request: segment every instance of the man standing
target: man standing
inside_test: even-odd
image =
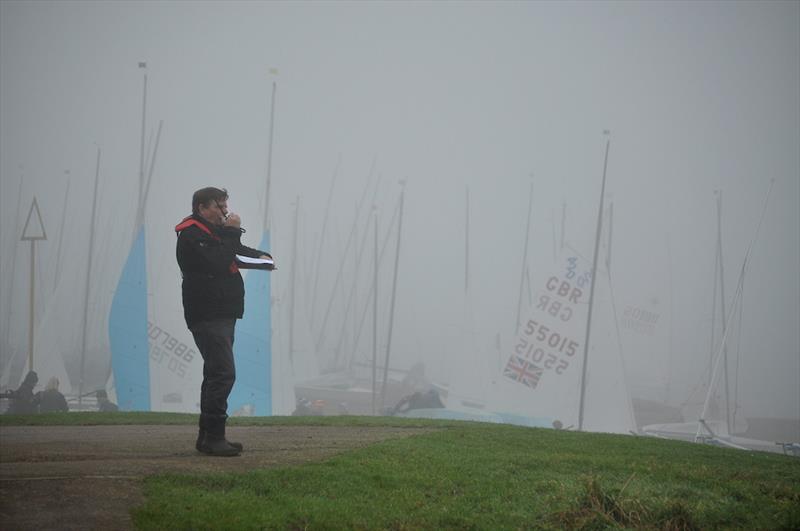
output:
[[[182,295],[185,319],[204,362],[201,390],[199,430],[196,447],[202,453],[219,456],[234,456],[242,452],[242,445],[225,440],[225,427],[227,416],[227,401],[235,380],[233,348],[235,321],[244,315],[244,284],[235,259],[236,254],[252,258],[273,259],[269,253],[244,246],[239,240],[243,231],[240,217],[234,213],[228,213],[227,204],[228,194],[225,189],[206,187],[195,192],[192,199],[192,214],[175,227],[178,237],[176,255],[183,276]]]

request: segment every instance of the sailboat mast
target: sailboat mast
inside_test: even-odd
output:
[[[533,174],[531,174],[531,180],[529,198],[529,205],[527,217],[526,233],[524,245],[524,253],[522,263],[522,268],[519,288],[518,305],[516,319],[516,323],[515,334],[519,333],[523,287],[527,268],[528,247],[529,239],[531,214],[533,198]]]
[[[92,208],[90,222],[90,235],[88,257],[86,272],[86,282],[83,313],[80,367],[79,388],[78,398],[80,411],[82,404],[82,398],[84,394],[84,375],[86,352],[87,337],[88,317],[88,308],[91,282],[95,227],[97,200],[97,194],[99,179],[99,171],[101,155],[101,151],[98,145],[96,159],[96,170],[93,194]]]
[[[275,104],[276,92],[276,82],[273,80],[272,87],[270,114],[269,137],[267,167],[267,174],[265,191],[264,214],[264,232],[269,231],[269,206],[271,177],[272,157],[273,149],[274,127]]]
[[[770,194],[774,183],[774,178],[770,182],[754,237],[749,244],[743,261],[737,285],[737,290],[731,305],[731,310],[727,316],[728,320],[732,317],[735,309],[741,297],[743,289],[744,277],[747,265],[751,252],[759,233],[766,211]],[[707,392],[700,418],[698,422],[698,428],[695,437],[695,441],[700,440],[700,433],[703,428],[710,432],[714,435],[705,421],[705,417],[708,410],[713,390],[713,386],[722,356],[723,350],[726,344],[729,327],[726,326],[722,339],[722,344],[719,350],[713,369],[709,388]]]
[[[139,62],[139,68],[145,69],[143,80],[142,118],[141,123],[140,156],[139,181],[138,200],[136,214],[136,222],[133,230],[136,231],[143,218],[142,211],[143,207],[144,181],[144,170],[145,162],[144,157],[145,147],[146,113],[147,89],[147,79],[146,62]]]
[[[373,208],[374,218],[374,253],[373,282],[374,286],[373,295],[373,313],[372,348],[372,402],[371,407],[372,415],[376,414],[377,368],[377,356],[378,352],[377,341],[377,305],[378,297],[377,293],[378,279],[378,220],[377,208]]]
[[[578,430],[582,431],[583,427],[583,423],[585,399],[586,374],[588,361],[588,352],[590,340],[591,324],[593,309],[593,304],[597,275],[596,275],[599,252],[599,247],[602,224],[603,207],[607,170],[607,166],[610,143],[610,139],[607,139],[605,154],[604,165],[597,222],[592,271],[588,309],[587,324],[586,328],[583,359],[581,379],[578,426]]]
[[[399,257],[402,228],[403,210],[405,187],[405,179],[401,183],[401,190],[397,239],[394,273],[390,308],[388,336],[381,395],[381,411],[385,405],[386,392],[388,380],[388,371],[390,363],[390,356],[393,327],[393,321],[395,306],[397,281],[399,265]],[[375,288],[377,291],[377,283]]]
[[[56,256],[56,265],[54,278],[53,291],[57,288],[60,275],[61,255],[64,230],[66,226],[66,215],[70,186],[70,170],[65,170],[64,173],[67,177],[66,189],[64,199],[64,205],[62,211],[62,215],[59,233],[59,238]]]
[[[613,205],[615,204],[611,200],[609,207],[608,237],[607,242],[606,268],[610,275],[611,265],[612,244],[613,240]]]
[[[717,200],[718,238],[719,262],[720,298],[720,305],[722,329],[723,336],[726,336],[726,321],[727,321],[725,308],[724,267],[721,226],[722,196],[722,191],[720,190]],[[723,370],[725,398],[726,422],[728,426],[728,431],[732,430],[730,414],[729,393],[728,366],[728,361],[727,344],[723,343]]]
[[[668,348],[668,362],[667,379],[665,389],[664,403],[669,403],[670,399],[670,391],[673,368],[673,359],[674,309],[674,290],[672,264],[671,244],[670,243],[669,234],[666,235],[666,244],[668,260],[668,279],[670,299],[669,297],[669,325]]]
[[[710,389],[713,370],[713,365],[715,344],[716,322],[717,294],[717,290],[719,283],[719,274],[721,253],[719,236],[715,246],[715,257],[714,272],[712,294],[712,309],[711,316],[709,357],[708,364],[708,387]],[[715,190],[714,193],[717,198],[717,207],[719,211],[719,198],[720,190]]]
[[[300,206],[300,197],[297,196],[295,205],[294,228],[292,256],[292,263],[290,283],[290,290],[291,294],[290,298],[289,333],[289,347],[288,351],[290,363],[293,369],[294,339],[295,298],[296,280],[296,275],[298,267],[297,258],[298,219],[298,214]]]
[[[315,258],[315,271],[312,295],[311,314],[310,323],[313,331],[315,323],[316,308],[316,304],[318,292],[318,286],[321,263],[323,260],[323,251],[325,240],[326,229],[327,229],[331,203],[341,162],[341,153],[337,161],[327,199],[326,206],[320,233],[320,239],[317,254]]]
[[[469,285],[469,264],[470,260],[469,249],[469,223],[470,219],[469,212],[469,188],[467,185],[466,190],[466,208],[465,215],[466,219],[465,224],[465,261],[464,259],[465,267],[465,293],[469,292],[468,291]]]

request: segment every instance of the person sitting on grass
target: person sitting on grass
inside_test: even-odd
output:
[[[98,390],[96,393],[97,403],[99,412],[118,412],[118,407],[115,403],[111,402],[108,398],[107,392],[104,390]]]
[[[10,391],[6,396],[11,399],[11,403],[5,414],[29,414],[36,413],[36,405],[34,402],[34,395],[33,390],[38,382],[38,375],[33,371],[28,372],[19,388],[14,391]]]
[[[48,381],[45,390],[36,394],[34,400],[38,407],[39,413],[62,412],[68,412],[69,408],[66,400],[64,396],[59,390],[59,381],[57,377],[51,377]]]

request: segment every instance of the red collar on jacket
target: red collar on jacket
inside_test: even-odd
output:
[[[175,230],[178,234],[182,231],[191,226],[196,226],[208,234],[217,239],[219,239],[206,224],[192,216],[188,216],[182,220],[182,222],[175,226]]]
[[[187,216],[175,227],[176,235],[179,235],[182,231],[191,226],[196,226],[217,240],[221,240],[221,238],[212,232],[210,228],[205,224],[192,216]],[[239,269],[234,259],[229,266],[229,271],[233,274],[237,273]]]

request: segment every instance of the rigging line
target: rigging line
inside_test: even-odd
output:
[[[393,333],[396,296],[396,291],[398,280],[399,260],[401,245],[403,210],[406,181],[402,179],[400,182],[401,188],[397,237],[392,287],[389,311],[389,323],[385,361],[381,393],[381,411],[385,406],[385,402],[388,380],[388,371],[390,363],[390,357]]]
[[[324,212],[322,228],[320,232],[320,239],[317,254],[315,258],[315,275],[312,294],[311,315],[311,327],[314,328],[319,278],[320,268],[322,260],[325,237],[333,194],[338,176],[341,162],[341,154],[339,154],[332,179],[326,203],[325,214]]]
[[[149,168],[148,175],[143,197],[143,202],[147,202],[151,182],[154,171],[161,133],[163,124],[163,120],[160,120],[156,136],[156,140],[152,156],[149,162]],[[145,204],[143,203],[142,206],[142,223],[144,214]]]
[[[526,277],[527,290],[528,298],[528,302],[529,306],[533,306],[533,296],[532,289],[533,291],[530,275],[529,267],[526,267],[525,271]]]
[[[88,312],[90,294],[92,267],[95,235],[95,222],[97,207],[97,194],[100,170],[101,150],[98,145],[96,159],[96,168],[90,224],[90,237],[88,255],[88,262],[86,270],[86,285],[83,309],[83,314],[80,364],[79,369],[79,406],[82,406],[82,398],[84,390],[85,378],[85,363],[87,344]]]
[[[138,228],[138,216],[139,212],[142,207],[142,198],[144,185],[145,151],[146,112],[147,94],[147,72],[145,71],[143,78],[142,118],[141,123],[140,156],[139,177],[138,198],[136,207],[137,209],[137,218],[135,222],[133,238],[135,242],[136,232]]]
[[[529,205],[527,217],[526,231],[525,238],[523,255],[518,300],[518,304],[516,316],[516,321],[515,334],[519,334],[521,309],[523,294],[523,285],[525,273],[527,266],[528,249],[530,229],[530,225],[533,197],[533,174],[531,174],[531,178],[529,198]]]
[[[742,299],[738,308],[739,318],[737,334],[737,351],[734,375],[734,395],[733,404],[734,408],[732,416],[735,427],[737,411],[738,413],[738,401],[739,379],[739,371],[741,356],[741,340],[743,317],[743,298],[744,294],[742,292]],[[742,278],[742,283],[745,281]]]
[[[325,331],[332,307],[333,303],[337,298],[336,290],[339,288],[343,275],[345,266],[348,256],[348,252],[352,243],[355,238],[356,229],[357,229],[358,214],[357,212],[347,239],[334,283],[320,329],[316,344],[317,349],[319,350],[325,337]]]
[[[376,201],[379,185],[383,175],[377,173],[377,177],[372,185],[374,189],[371,200],[371,208],[367,213],[364,222],[365,229],[360,242],[354,249],[355,268],[351,288],[351,295],[358,302],[358,281],[360,278],[360,271],[362,256],[365,249],[366,239],[370,231],[370,222],[372,218],[376,216]],[[355,340],[358,325],[357,324],[356,312],[354,308],[352,317],[353,339],[354,343],[352,349],[350,358],[348,361],[348,367],[352,362],[352,358],[355,354],[356,345]],[[376,164],[376,156],[373,157],[368,176],[368,183],[370,183]],[[337,364],[338,362],[339,352],[337,350],[336,355]],[[360,212],[360,206],[356,208]],[[341,333],[344,334],[344,327]],[[365,194],[368,188],[366,187]]]
[[[387,245],[392,234],[392,230],[399,211],[400,203],[399,200],[386,232],[386,235],[383,242],[382,247],[379,253],[378,262],[379,266],[381,263],[386,250]],[[360,338],[369,305],[365,303],[354,344],[354,349],[357,348]],[[367,295],[369,297],[373,295],[373,290],[377,289],[376,283],[377,279],[373,279],[370,289]]]
[[[296,296],[296,276],[298,267],[297,254],[298,221],[300,206],[300,197],[299,194],[296,198],[294,218],[293,234],[292,261],[292,265],[290,275],[290,292],[289,325],[289,346],[288,351],[290,365],[294,375],[294,327]]]
[[[276,94],[276,83],[273,79],[272,86],[270,112],[269,135],[267,166],[264,202],[264,210],[263,231],[266,232],[270,230],[269,221],[269,206],[271,179],[271,177],[274,131],[275,104]]]
[[[769,197],[775,181],[773,177],[770,181],[768,190],[764,200],[762,210],[756,230],[752,240],[749,244],[741,267],[737,289],[728,314],[726,319],[731,319],[734,310],[741,297],[743,286],[743,280],[749,258],[757,238],[766,213]],[[707,413],[713,389],[713,382],[715,382],[722,358],[722,354],[725,347],[729,330],[726,326],[722,339],[722,343],[718,351],[711,380],[712,385],[709,387],[699,421],[695,438],[697,441],[700,437],[701,428],[705,425],[705,417]]]
[[[707,369],[709,378],[708,385],[709,389],[711,386],[711,378],[713,371],[713,357],[715,345],[716,316],[717,300],[717,289],[719,282],[719,273],[720,251],[719,236],[716,243],[715,256],[715,261],[713,279],[712,304],[711,325],[711,333],[709,351],[708,365]]]
[[[726,331],[727,322],[725,310],[725,282],[722,240],[722,224],[721,220],[722,210],[722,191],[720,191],[718,198],[718,237],[720,257],[719,263],[720,267],[720,306],[722,327],[723,335]],[[728,361],[727,342],[723,347],[723,369],[725,409],[725,419],[730,431],[731,422],[730,415],[730,397],[729,388]]]
[[[674,330],[673,326],[674,322],[674,287],[673,282],[672,259],[671,246],[668,232],[666,235],[666,242],[668,262],[669,301],[669,318],[668,341],[668,353],[665,396],[664,402],[669,404],[673,367],[673,336]]]
[[[356,256],[354,262],[354,270],[355,272],[351,289],[349,295],[347,295],[348,300],[342,322],[343,322],[339,340],[335,352],[334,365],[338,366],[339,357],[342,341],[350,306],[350,302],[357,287],[358,273],[363,252],[365,239],[369,231],[365,231],[362,237],[360,247],[358,241],[357,230],[360,213],[369,190],[373,184],[372,177],[374,173],[375,163],[374,158],[367,177],[367,182],[362,193],[361,197],[356,205],[353,223],[345,248],[342,254],[342,258],[339,271],[335,280],[334,286],[325,315],[318,340],[317,348],[319,349],[324,337],[325,330],[331,308],[334,300],[336,296],[335,292],[342,278],[343,272],[351,242],[355,241],[354,252]],[[373,196],[373,205],[377,190],[376,186]],[[366,221],[369,222],[369,216]]]
[[[71,180],[68,176],[64,200],[64,205],[62,211],[62,216],[59,231],[59,237],[55,265],[55,272],[52,292],[54,293],[57,287],[60,275],[62,259],[62,248],[63,236],[65,231],[64,229],[66,225],[66,216]]]
[[[588,362],[588,353],[589,349],[594,295],[596,285],[597,271],[603,216],[603,208],[607,171],[608,156],[610,147],[610,139],[607,139],[605,154],[603,173],[598,211],[596,234],[594,245],[594,251],[588,308],[588,312],[586,321],[585,340],[583,353],[579,407],[578,424],[578,430],[583,431],[583,423],[585,396],[586,375]]]
[[[355,259],[355,268],[356,274],[353,279],[353,284],[349,293],[344,314],[345,319],[343,319],[339,338],[335,352],[335,364],[338,368],[339,359],[347,322],[346,319],[350,312],[353,301],[357,300],[356,292],[358,277],[358,272],[360,268],[365,248],[365,239],[369,232],[369,226],[364,232],[362,238],[362,243]],[[351,352],[354,354],[358,345],[354,343]],[[348,366],[352,363],[352,358],[346,361]],[[353,321],[354,328],[357,326],[355,322],[355,315],[353,315]],[[367,222],[371,220],[368,217]]]
[[[637,430],[638,426],[636,420],[635,414],[628,386],[627,368],[624,353],[623,344],[620,331],[617,308],[615,298],[611,272],[609,267],[607,273],[610,293],[616,333],[619,350],[619,354],[623,375],[623,382],[631,425],[632,429]]]
[[[11,320],[14,289],[15,285],[14,280],[16,267],[17,245],[14,245],[11,261],[10,285],[9,292],[7,309],[5,327],[6,341],[11,344],[10,332],[11,328],[10,324]],[[16,212],[14,224],[14,233],[13,240],[16,240],[22,231],[20,211],[22,202],[21,200],[24,172],[21,173],[18,188],[18,195]]]
[[[553,263],[557,262],[556,239],[555,216],[555,211],[551,208],[551,216],[552,238],[552,243]]]

